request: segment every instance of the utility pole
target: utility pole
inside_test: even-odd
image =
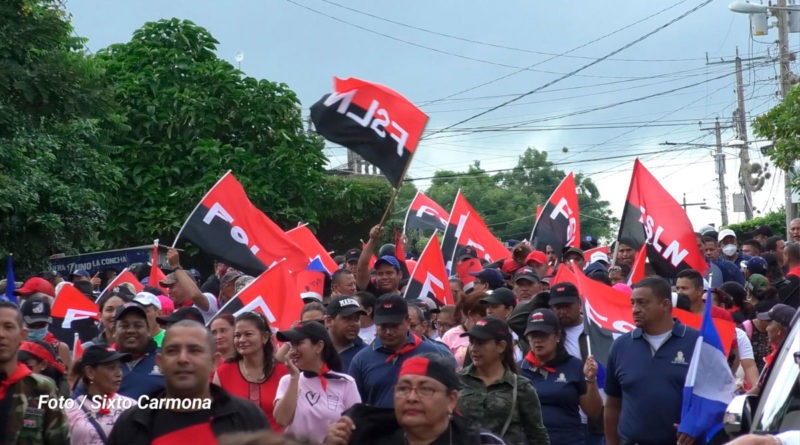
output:
[[[737,90],[737,100],[738,106],[736,112],[736,125],[738,137],[742,142],[739,155],[740,159],[739,181],[742,188],[745,203],[744,207],[746,219],[750,221],[753,217],[752,206],[752,199],[749,180],[750,178],[749,170],[750,164],[747,130],[747,124],[744,99],[744,91],[741,59],[739,56],[737,47],[735,62]]]
[[[772,10],[777,19],[780,68],[780,87],[781,99],[783,100],[791,86],[793,75],[790,68],[790,64],[792,56],[789,50],[789,25],[787,5],[787,0],[777,0],[777,7]],[[785,172],[785,204],[787,239],[789,239],[788,228],[789,230],[791,220],[797,218],[796,206],[792,202],[792,188],[791,184],[794,176],[792,167],[788,167]]]
[[[727,206],[726,187],[724,178],[725,176],[725,159],[722,150],[721,125],[718,118],[716,119],[714,128],[716,140],[716,150],[715,154],[716,168],[718,176],[719,191],[720,197],[721,223],[723,227],[728,225],[728,215]]]

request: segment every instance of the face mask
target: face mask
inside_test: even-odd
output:
[[[737,246],[734,244],[728,244],[722,247],[722,253],[727,256],[733,256],[737,251]]]
[[[46,327],[39,329],[28,329],[28,341],[42,341],[48,332],[48,328]]]

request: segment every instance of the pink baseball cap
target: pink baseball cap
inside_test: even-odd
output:
[[[173,301],[167,296],[162,294],[157,296],[161,304],[161,315],[166,316],[170,315],[175,309]]]

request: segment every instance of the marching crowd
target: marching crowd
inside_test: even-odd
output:
[[[622,241],[611,247],[612,258],[600,251],[586,258],[583,250],[573,247],[561,252],[533,250],[526,241],[513,246],[508,260],[482,266],[467,283],[456,275],[450,278],[454,306],[430,297],[405,299],[408,269],[391,244],[378,248],[381,227],[372,228],[366,245],[336,258],[339,266],[322,296],[304,296],[305,306],[291,329],[276,331],[261,312],[218,313],[219,309],[254,277],[249,277],[220,262],[206,282],[181,267],[179,253],[172,248],[167,255],[171,270],[166,279],[139,292],[124,284],[108,290],[97,299],[100,312],[96,335],[73,364],[71,348],[53,335],[51,309],[58,286],[72,285],[91,296],[94,277],[77,270],[67,283],[53,273],[30,278],[18,290],[20,305],[0,299],[0,444],[161,444],[184,443],[273,444],[381,444],[688,445],[706,440],[679,432],[683,388],[699,332],[673,317],[674,306],[702,315],[707,295],[713,295],[713,317],[734,322],[737,327],[728,362],[742,392],[759,393],[777,350],[786,339],[800,301],[800,219],[792,222],[789,241],[775,236],[765,226],[741,241],[733,231],[705,227],[696,237],[709,266],[707,275],[686,268],[672,282],[646,271],[645,277],[628,286],[636,252]],[[561,266],[630,295],[635,329],[615,339],[603,368],[593,357],[589,345],[581,296],[575,284],[552,281]],[[457,254],[456,263],[476,257],[469,246]],[[768,438],[774,444],[791,442],[781,435]],[[742,438],[742,443],[756,443],[757,438]]]

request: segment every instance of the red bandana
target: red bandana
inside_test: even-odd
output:
[[[324,363],[318,373],[311,371],[303,371],[303,375],[307,378],[319,377],[321,385],[324,393],[327,389],[327,378],[329,375],[330,370],[326,363]]]
[[[413,333],[412,335],[413,339],[412,343],[407,343],[398,351],[389,355],[385,361],[386,362],[395,361],[401,356],[409,353],[418,348],[421,343],[421,339]]]
[[[22,363],[18,363],[16,368],[12,374],[8,376],[0,382],[0,400],[5,399],[6,393],[9,388],[16,383],[32,373],[30,369],[26,365]]]
[[[107,415],[111,413],[110,408],[108,407],[111,403],[109,402],[115,397],[116,393],[110,393],[104,397],[102,405],[97,411],[98,415]]]
[[[530,350],[526,355],[525,358],[534,368],[544,370],[550,373],[555,373],[556,369],[552,367],[543,365],[535,356]]]

